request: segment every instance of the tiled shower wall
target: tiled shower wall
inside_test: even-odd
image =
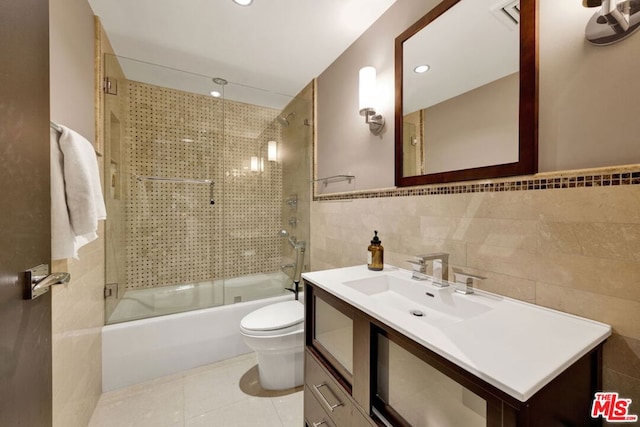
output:
[[[310,227],[309,219],[310,215],[311,193],[311,176],[313,128],[313,115],[314,83],[312,82],[305,87],[287,106],[281,114],[285,117],[293,113],[289,120],[290,124],[286,127],[281,127],[282,141],[279,155],[283,170],[283,196],[285,200],[292,195],[297,196],[297,204],[295,208],[282,202],[282,227],[298,240],[306,242],[303,271],[307,271],[309,267]],[[286,239],[282,239],[283,255],[283,263],[294,263],[296,256],[295,252]]]
[[[275,270],[279,264],[280,244],[276,233],[281,221],[282,175],[280,166],[274,162],[265,162],[264,171],[250,171],[251,156],[259,157],[262,150],[266,153],[266,141],[277,138],[274,121],[279,111],[135,82],[126,82],[124,127],[125,157],[123,172],[126,182],[126,274],[127,288],[141,288],[197,282]],[[200,180],[213,180],[213,205],[210,201],[210,185],[205,183],[176,183],[145,180],[138,177],[155,177]]]
[[[282,183],[282,167],[280,163],[267,160],[267,143],[271,140],[281,141],[279,129],[274,120],[280,111],[251,105],[226,101],[225,106],[224,194],[223,218],[224,230],[224,277],[234,277],[255,273],[279,271],[282,254],[280,238],[277,233],[281,225]],[[251,158],[256,156],[258,171],[251,171]]]

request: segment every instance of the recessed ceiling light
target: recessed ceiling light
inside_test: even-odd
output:
[[[221,97],[222,93],[216,90],[212,90],[210,93],[211,96],[216,98]]]
[[[419,74],[427,72],[430,68],[430,66],[425,64],[414,67],[414,71],[415,73],[419,73]]]
[[[233,0],[234,2],[235,3],[241,6],[248,6],[252,4],[253,2],[253,0]]]

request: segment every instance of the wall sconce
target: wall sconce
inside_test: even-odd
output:
[[[376,83],[376,69],[370,65],[359,70],[359,114],[365,116],[365,121],[369,126],[370,131],[375,135],[378,135],[384,127],[385,121],[382,115],[376,113],[375,107],[376,103],[376,94],[377,90]]]
[[[267,150],[267,160],[270,161],[277,161],[277,142],[272,140],[273,141],[268,141]]]
[[[600,7],[600,9],[590,20],[587,24],[585,32],[587,41],[595,45],[609,45],[620,41],[628,37],[640,28],[640,0],[583,0],[583,7]]]
[[[253,172],[259,172],[261,171],[260,164],[262,159],[260,159],[256,156],[251,156],[250,161],[250,171]]]

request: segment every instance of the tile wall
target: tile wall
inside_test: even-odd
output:
[[[79,250],[79,260],[61,260],[52,262],[52,271],[65,271],[71,273],[71,283],[53,288],[52,303],[52,352],[53,374],[53,426],[83,425],[89,420],[102,391],[101,375],[102,365],[101,355],[102,351],[101,329],[104,324],[104,303],[102,291],[104,284],[104,227],[101,222],[98,232],[99,238]]]
[[[281,239],[277,233],[282,222],[281,214],[282,198],[282,165],[278,162],[267,161],[267,143],[271,140],[281,140],[280,129],[275,120],[280,111],[247,104],[225,101],[224,152],[224,182],[223,227],[224,275],[228,278],[257,273],[279,271],[282,254]],[[251,158],[257,159],[257,171],[252,171]],[[212,254],[214,261],[218,255]]]
[[[281,228],[285,229],[299,241],[306,241],[308,250],[310,241],[310,231],[309,216],[312,192],[311,191],[311,160],[313,133],[313,110],[314,82],[306,86],[282,112],[285,117],[292,112],[296,115],[289,118],[290,125],[280,129],[282,137],[282,142],[279,146],[279,160],[282,164],[283,174],[283,197],[285,201],[289,196],[296,195],[298,202],[295,209],[285,203],[282,203],[282,221]],[[295,254],[293,249],[286,240],[282,238],[283,263],[290,263],[295,261]],[[309,251],[306,250],[304,260],[305,267],[302,271],[307,271],[309,266]],[[290,219],[295,219],[297,223],[291,224]]]
[[[251,157],[266,156],[266,141],[276,139],[278,130],[273,122],[279,111],[130,81],[126,85],[124,132],[126,163],[123,167],[127,200],[125,209],[126,237],[126,288],[140,288],[187,283],[275,270],[280,263],[281,243],[275,231],[281,224],[282,170],[278,163],[265,162],[263,170],[251,171]],[[205,183],[175,183],[141,180],[137,177],[162,177],[198,180],[213,180],[213,204],[210,203],[210,185]]]
[[[313,271],[366,263],[366,249],[374,230],[378,230],[384,247],[386,263],[407,268],[406,260],[415,254],[444,251],[450,253],[452,266],[488,277],[478,287],[496,293],[611,324],[615,333],[604,346],[604,388],[633,400],[632,413],[640,413],[640,182],[640,166],[630,168],[538,175],[521,179],[474,183],[447,192],[446,186],[392,190],[316,197],[311,210],[312,236],[311,262]]]
[[[103,291],[105,282],[104,265],[105,230],[104,221],[99,221],[98,238],[79,250],[79,259],[58,260],[51,262],[51,270],[71,273],[70,284],[52,287],[51,305],[52,329],[52,400],[53,414],[52,425],[56,427],[79,426],[87,425],[101,394],[102,366],[101,354],[102,350],[101,328],[104,324],[104,308]],[[77,131],[87,138],[100,151],[99,139],[95,137],[94,116],[96,101],[95,82],[101,81],[95,74],[95,38],[104,36],[98,20],[94,21],[94,15],[88,2],[81,0],[55,0],[48,2],[50,23],[50,45],[51,119]],[[99,157],[98,161],[102,171],[103,157]]]

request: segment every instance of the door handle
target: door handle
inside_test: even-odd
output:
[[[32,300],[49,291],[50,287],[57,284],[67,284],[70,280],[70,274],[65,272],[53,273],[49,273],[49,264],[42,264],[25,271],[24,290],[24,299],[28,300]]]

